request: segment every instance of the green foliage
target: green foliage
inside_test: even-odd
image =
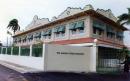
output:
[[[117,18],[119,18],[117,22],[121,24],[122,25],[126,24],[130,24],[130,8],[126,8],[128,9],[128,13],[124,13]]]
[[[21,47],[21,54],[20,52],[21,56],[29,56],[30,54],[30,47]]]
[[[8,28],[10,29],[10,27],[13,31],[15,35],[15,33],[18,29],[19,31],[20,29],[20,25],[19,27],[18,20],[16,19],[12,19],[9,23],[7,27]]]
[[[13,53],[11,54],[15,55],[18,55],[19,53],[19,47],[15,46],[14,48],[13,46]]]
[[[42,55],[42,51],[43,47],[41,46],[44,44],[36,44],[32,46],[32,56],[37,57],[41,57]]]

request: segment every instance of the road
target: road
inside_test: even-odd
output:
[[[10,69],[1,65],[0,66],[0,81],[130,81],[130,73],[124,73],[116,75],[114,74],[107,74],[103,75],[105,74],[90,73],[82,74],[62,72],[46,72],[34,73],[30,73],[22,74],[16,71]]]
[[[22,75],[22,74],[13,70],[8,68],[1,65],[0,66],[0,81],[29,81],[25,79]]]

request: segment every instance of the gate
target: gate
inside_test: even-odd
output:
[[[117,73],[122,71],[122,67],[120,63],[122,62],[122,56],[124,55],[121,54],[119,49],[110,48],[104,47],[98,47],[98,57],[97,68],[97,72],[102,73]]]

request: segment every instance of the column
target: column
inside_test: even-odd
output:
[[[32,56],[32,45],[30,45],[30,56]]]

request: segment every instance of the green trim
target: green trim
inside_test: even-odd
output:
[[[58,32],[65,32],[65,26],[63,25],[59,27]]]
[[[10,55],[11,55],[11,47],[7,47],[7,54]]]
[[[102,23],[104,22],[94,20],[93,23],[93,27],[96,28],[103,30],[105,30],[105,23]]]
[[[76,25],[76,22],[74,22],[69,25],[69,30],[74,30]]]
[[[35,38],[41,38],[41,32],[37,33],[36,33],[34,37]]]
[[[54,33],[57,33],[59,29],[59,27],[55,27],[57,28],[54,28]]]
[[[2,54],[6,54],[6,48],[3,48],[2,53]]]
[[[84,21],[78,21],[76,24],[75,28],[77,29],[78,28],[84,28]]]
[[[37,57],[42,57],[43,48],[42,44],[36,44],[32,46],[32,56]]]
[[[21,47],[20,51],[21,49],[21,51],[20,55],[23,56],[29,56],[30,54],[30,47]]]
[[[13,47],[13,51],[12,55],[19,55],[19,47]]]
[[[115,32],[113,28],[109,25],[107,25],[107,32],[115,34]]]

